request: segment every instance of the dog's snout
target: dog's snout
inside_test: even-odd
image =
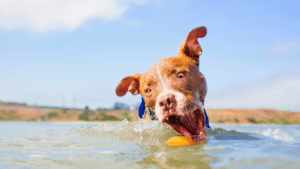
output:
[[[159,101],[159,107],[163,109],[163,111],[167,111],[171,109],[176,107],[176,100],[174,95],[173,94],[169,94],[167,95],[166,95],[160,98]]]

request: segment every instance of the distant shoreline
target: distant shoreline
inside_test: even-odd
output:
[[[43,122],[66,123],[87,123],[108,122],[121,121],[125,119],[131,121],[135,121],[139,120],[138,114],[137,110],[93,110],[71,109],[56,108],[40,107],[28,106],[25,104],[0,104],[0,121],[20,121]],[[300,125],[300,112],[283,111],[279,110],[265,109],[206,109],[211,124],[287,124],[295,124]]]

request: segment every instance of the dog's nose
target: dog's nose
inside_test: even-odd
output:
[[[175,107],[176,106],[176,102],[175,95],[171,94],[167,94],[169,95],[162,96],[159,100],[159,107],[163,109],[163,111],[167,111]]]

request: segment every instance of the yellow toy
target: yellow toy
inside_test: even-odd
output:
[[[190,137],[184,136],[175,136],[171,138],[166,142],[165,143],[166,145],[173,146],[187,146],[196,145],[196,144]]]

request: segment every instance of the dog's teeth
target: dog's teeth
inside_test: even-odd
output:
[[[169,120],[167,116],[166,119],[167,120]]]

